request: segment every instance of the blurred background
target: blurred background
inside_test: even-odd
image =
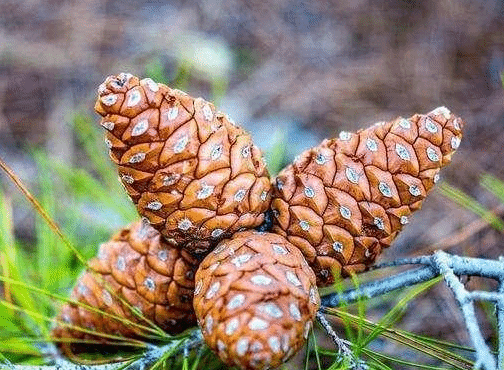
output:
[[[125,204],[118,213],[102,205],[77,200],[67,186],[82,168],[91,174],[87,188],[79,188],[81,193],[92,194],[91,178],[96,178],[95,191],[116,191],[118,202],[128,203],[117,184],[99,178],[100,171],[95,169],[107,155],[92,109],[98,85],[109,75],[125,71],[141,76],[147,76],[211,101],[251,132],[277,170],[303,150],[344,130],[357,130],[378,121],[427,112],[443,104],[466,120],[465,137],[452,165],[443,172],[443,178],[492,210],[499,201],[478,185],[482,174],[488,173],[504,180],[504,110],[501,74],[504,69],[504,1],[500,0],[327,0],[313,1],[291,0],[235,0],[177,1],[103,0],[74,1],[56,0],[1,0],[0,5],[0,155],[36,194],[49,190],[54,201],[48,203],[55,218],[67,226],[77,243],[89,245],[92,256],[98,242],[135,215]],[[477,223],[479,218],[435,191],[394,246],[381,259],[431,252],[440,245],[452,252],[494,258],[503,252],[502,234]],[[404,322],[405,329],[469,343],[455,303],[435,299],[418,302]],[[15,235],[28,246],[36,242],[36,215],[2,174],[0,184],[14,204]],[[432,294],[442,297],[451,293],[441,287]]]

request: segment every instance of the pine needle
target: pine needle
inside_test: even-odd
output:
[[[14,183],[30,203],[37,213],[42,216],[53,232],[59,237],[66,247],[70,249],[77,257],[83,265],[87,265],[85,260],[81,253],[76,249],[65,235],[64,235],[59,227],[42,207],[38,201],[31,193],[26,187],[20,179],[4,161],[0,156],[0,167],[8,176]]]
[[[98,308],[88,305],[82,302],[71,299],[28,284],[23,282],[17,281],[4,276],[0,276],[0,280],[9,284],[29,290],[33,292],[41,294],[50,298],[54,300],[60,301],[77,305],[91,312],[98,313],[102,315],[119,321],[125,325],[129,326],[133,326],[138,328],[142,330],[149,331],[155,334],[159,334],[159,331],[152,328],[134,322],[124,317],[109,313],[103,311]]]
[[[439,185],[438,189],[442,194],[453,201],[484,219],[493,227],[500,232],[504,231],[504,222],[492,212],[487,210],[485,207],[473,198],[461,190],[445,182],[444,182]]]
[[[441,347],[437,344],[432,344],[431,342],[424,340],[420,337],[416,337],[407,332],[394,329],[381,327],[377,329],[377,325],[366,319],[365,318],[364,323],[366,330],[370,331],[379,330],[381,336],[388,338],[427,355],[440,360],[460,370],[472,369],[474,363]],[[334,309],[327,308],[327,312],[343,320],[343,317],[357,325],[358,321],[360,320],[357,316]]]
[[[124,341],[124,340],[131,341],[131,343],[136,343],[143,347],[145,346],[144,342],[134,339],[121,337],[116,335],[99,332],[78,326],[70,324],[52,317],[47,316],[39,313],[11,303],[0,299],[0,304],[11,309],[30,316],[50,322],[54,322],[59,325],[67,327],[73,330],[75,330],[92,335],[115,340]]]

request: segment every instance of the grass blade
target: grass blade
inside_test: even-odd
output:
[[[0,199],[2,206],[0,209],[0,261],[2,268],[2,274],[16,280],[22,280],[26,279],[25,271],[27,270],[23,267],[23,263],[30,260],[19,254],[20,252],[15,243],[12,219],[12,206],[10,200],[3,193],[0,188]],[[35,310],[36,306],[35,300],[26,289],[13,289],[12,284],[6,283],[3,287],[5,299],[9,302],[17,302],[26,309]],[[18,330],[25,330],[28,332],[42,323],[25,318],[17,322],[21,325]],[[0,316],[0,322],[3,327],[10,326],[9,318],[13,313]]]
[[[406,311],[408,303],[420,294],[428,290],[439,282],[443,280],[443,276],[439,276],[431,280],[421,284],[409,290],[404,297],[399,300],[396,305],[381,318],[376,327],[361,344],[365,347],[379,335],[384,329],[389,327],[399,320],[403,313]]]

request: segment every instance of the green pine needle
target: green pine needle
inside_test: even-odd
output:
[[[504,204],[504,182],[501,180],[489,174],[485,174],[481,176],[480,181],[480,185],[483,187],[501,201],[502,204]]]
[[[439,185],[438,189],[442,194],[453,201],[484,219],[493,227],[500,232],[504,231],[504,222],[492,212],[487,210],[487,209],[472,197],[461,190],[445,182],[444,182]]]

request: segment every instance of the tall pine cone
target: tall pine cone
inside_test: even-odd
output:
[[[199,262],[186,252],[167,244],[156,230],[142,222],[137,222],[123,229],[108,242],[101,245],[98,256],[88,263],[89,271],[84,272],[74,287],[71,298],[100,310],[145,326],[150,325],[133,313],[131,308],[137,309],[139,313],[169,334],[176,334],[196,324],[192,303],[194,284],[194,276]],[[81,306],[71,303],[63,305],[57,320],[88,330],[130,338],[146,337],[153,334],[94,311],[88,310]],[[107,338],[82,332],[63,325],[57,325],[53,331],[53,337],[65,339],[86,339],[98,342],[106,342]],[[62,342],[60,346],[67,355],[80,352],[87,347]],[[123,300],[132,307],[124,305]]]
[[[323,286],[333,283],[333,273],[345,275],[362,271],[373,262],[382,249],[389,246],[397,234],[408,221],[410,214],[421,207],[422,201],[437,180],[439,169],[450,163],[452,155],[460,144],[462,120],[454,115],[445,107],[440,107],[425,115],[417,114],[408,119],[399,118],[390,122],[381,122],[367,129],[352,133],[342,132],[338,138],[323,141],[320,146],[309,149],[278,175],[272,202],[275,226],[273,230],[284,236],[301,250],[316,274],[319,285]]]
[[[308,265],[300,251],[283,237],[275,234],[244,231],[220,243],[215,250],[204,259],[196,274],[196,284],[194,300],[194,308],[204,337],[209,347],[215,351],[223,361],[231,365],[236,365],[243,369],[264,369],[275,368],[293,356],[303,345],[307,337],[320,302],[314,273]]]
[[[261,224],[264,218],[263,214],[270,206],[270,185],[269,176],[259,149],[253,144],[250,135],[232,123],[226,115],[216,111],[214,105],[200,98],[195,99],[182,92],[154,82],[150,79],[141,80],[129,74],[108,77],[98,90],[99,94],[94,110],[102,116],[101,125],[107,130],[106,143],[110,150],[110,157],[118,166],[120,179],[141,215],[147,218],[154,227],[169,240],[195,253],[207,252],[220,240],[243,228],[252,228]]]

